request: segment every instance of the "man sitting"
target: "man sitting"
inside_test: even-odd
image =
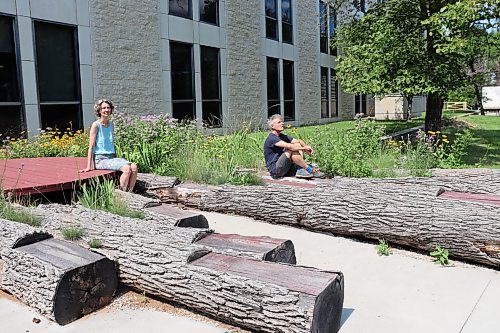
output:
[[[283,118],[278,113],[269,118],[268,125],[271,131],[264,143],[264,155],[267,167],[271,175],[274,179],[286,176],[292,176],[295,171],[295,167],[291,167],[295,164],[298,168],[294,177],[307,179],[314,178],[324,178],[325,175],[304,160],[304,152],[313,155],[313,149],[307,145],[302,140],[296,139],[282,133],[284,126]]]

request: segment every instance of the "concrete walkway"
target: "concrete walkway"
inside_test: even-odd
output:
[[[450,267],[442,267],[433,263],[430,257],[402,250],[394,250],[392,255],[383,258],[377,255],[374,245],[297,229],[257,222],[247,218],[211,213],[204,213],[213,229],[221,233],[236,233],[244,235],[265,235],[293,240],[295,247],[298,264],[329,270],[341,270],[345,276],[345,296],[341,333],[383,332],[404,332],[477,333],[500,332],[500,272],[494,270],[451,261]],[[148,309],[130,309],[124,306],[112,306],[63,327],[51,323],[25,306],[5,298],[0,298],[0,332],[47,332],[52,333],[87,332],[125,333],[130,332],[231,332],[236,330],[220,326],[216,323],[203,321]],[[39,325],[31,322],[33,317],[43,319]]]

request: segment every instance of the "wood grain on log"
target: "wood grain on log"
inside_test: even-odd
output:
[[[134,190],[139,193],[143,193],[147,191],[147,190],[151,190],[161,188],[171,188],[180,183],[177,177],[162,176],[151,174],[143,173],[139,173],[138,175],[136,184]]]
[[[109,303],[116,289],[118,282],[114,263],[101,255],[67,242],[45,237],[39,237],[44,233],[36,233],[33,228],[11,221],[1,220],[2,229],[20,230],[29,231],[28,237],[20,237],[13,247],[2,246],[1,255],[3,266],[0,275],[0,287],[14,295],[49,318],[63,325],[73,321]],[[0,237],[3,241],[9,237]]]
[[[103,247],[99,251],[117,261],[119,265],[119,277],[121,282],[131,287],[168,300],[177,302],[222,320],[255,330],[267,332],[310,332],[313,326],[315,313],[324,307],[336,316],[340,316],[342,304],[333,302],[342,298],[343,289],[325,289],[325,293],[336,295],[324,297],[321,304],[303,302],[303,294],[280,285],[269,282],[258,277],[251,278],[229,272],[222,273],[216,270],[189,264],[188,259],[197,251],[206,252],[211,250],[200,244],[193,242],[206,232],[204,229],[180,228],[160,223],[116,216],[108,213],[95,211],[78,206],[71,207],[58,205],[40,205],[36,211],[45,216],[44,227],[57,235],[63,227],[78,225],[85,229],[87,238],[101,239]],[[324,329],[317,332],[335,332],[334,323]],[[309,281],[309,274],[301,275],[301,281]],[[310,268],[311,278],[317,270]],[[268,263],[272,265],[283,265],[276,263]]]
[[[485,250],[500,246],[500,209],[499,205],[445,199],[435,196],[443,188],[453,190],[466,188],[496,195],[499,171],[478,173],[485,174],[486,180],[480,183],[481,177],[469,171],[463,177],[413,178],[379,179],[356,179],[339,177],[334,179],[318,182],[315,188],[293,187],[282,184],[268,184],[264,186],[202,186],[191,184],[183,184],[174,188],[155,191],[158,198],[167,203],[181,204],[189,208],[227,213],[234,213],[277,224],[285,224],[315,231],[328,232],[339,235],[375,239],[384,239],[388,242],[426,251],[433,250],[436,244],[446,248],[450,251],[452,257],[500,268],[500,253]],[[469,184],[466,179],[474,179]]]
[[[312,321],[310,332],[336,332],[340,329],[341,311],[337,310],[342,308],[344,283],[342,273],[336,272],[327,272],[309,268],[286,265],[274,265],[268,262],[257,262],[245,258],[228,256],[224,254],[209,253],[191,262],[192,265],[203,267],[219,272],[221,274],[233,274],[251,279],[265,282],[286,288],[291,291],[299,293],[301,302],[305,310],[310,309],[313,303],[315,309]]]
[[[245,236],[234,234],[223,234],[213,233],[204,235],[203,238],[196,240],[197,245],[198,244],[204,245],[216,251],[239,255],[242,253],[248,253],[248,256],[265,261],[287,263],[292,264],[296,264],[296,260],[294,246],[290,240],[278,239],[265,236]]]

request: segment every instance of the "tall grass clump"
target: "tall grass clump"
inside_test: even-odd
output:
[[[136,218],[144,218],[144,214],[139,211],[131,210],[127,205],[115,192],[115,185],[113,181],[109,179],[102,179],[93,178],[89,182],[82,185],[80,191],[77,195],[78,201],[84,206],[93,209],[101,210],[122,216]]]
[[[31,207],[16,207],[11,203],[9,199],[5,198],[4,195],[0,194],[0,217],[7,220],[23,223],[36,227],[41,225],[42,218],[31,211]],[[17,202],[20,205],[27,202],[21,200]],[[1,187],[0,192],[1,194]]]
[[[243,129],[226,136],[221,136],[206,134],[204,128],[198,128],[195,122],[184,121],[180,122],[165,115],[144,116],[140,117],[127,116],[117,113],[115,115],[116,145],[118,155],[137,163],[141,172],[150,172],[162,175],[176,176],[181,179],[210,184],[230,183],[235,184],[261,184],[261,179],[254,174],[243,174],[236,172],[239,168],[252,168],[257,169],[263,165],[260,139],[251,135],[249,129],[243,125]]]
[[[313,131],[304,136],[304,140],[312,145],[315,149],[314,158],[324,173],[330,177],[337,175],[352,177],[370,177],[373,173],[373,158],[380,155],[383,148],[380,138],[384,133],[383,127],[373,125],[369,123],[361,122],[357,122],[352,129],[338,129],[327,126],[319,126]]]

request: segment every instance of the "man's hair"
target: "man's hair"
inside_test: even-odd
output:
[[[283,117],[279,114],[275,114],[271,116],[268,120],[268,125],[269,129],[272,129],[272,126],[275,120],[278,119],[283,119]]]

